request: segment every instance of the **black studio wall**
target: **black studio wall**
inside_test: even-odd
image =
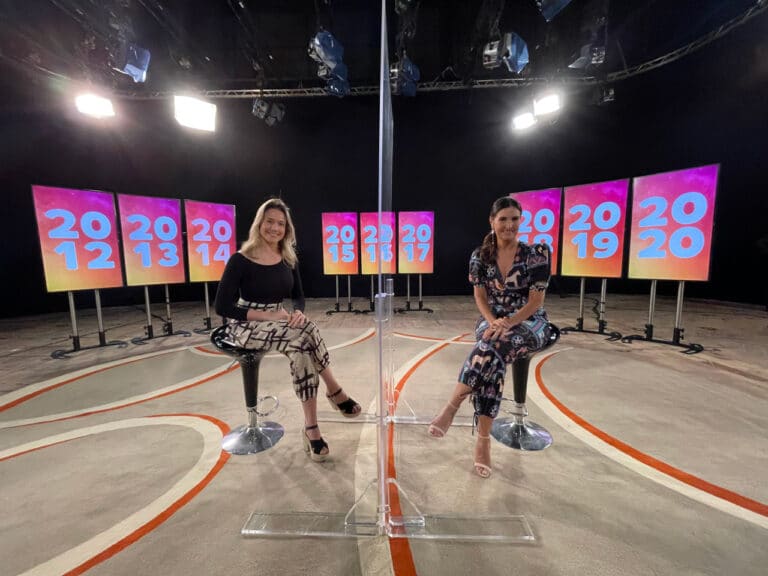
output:
[[[711,163],[721,163],[710,282],[687,284],[685,296],[764,304],[764,289],[756,278],[768,264],[755,243],[768,233],[764,145],[768,116],[762,100],[768,86],[768,68],[761,18],[685,59],[616,85],[616,102],[602,108],[589,104],[590,95],[584,90],[571,95],[558,122],[522,136],[511,133],[509,123],[516,106],[529,95],[518,89],[480,90],[419,94],[413,99],[395,98],[393,210],[435,210],[435,274],[424,278],[424,295],[470,294],[466,279],[467,257],[487,229],[487,214],[492,199],[510,192],[622,178]],[[217,132],[200,135],[176,125],[169,100],[119,100],[118,121],[108,127],[65,112],[64,88],[9,70],[0,79],[0,203],[4,220],[1,258],[4,317],[66,309],[66,297],[45,292],[30,186],[40,184],[237,204],[238,240],[244,239],[256,208],[267,196],[280,194],[292,206],[298,230],[302,273],[308,297],[328,297],[334,295],[334,278],[322,276],[320,214],[325,211],[372,211],[376,209],[378,142],[378,97],[287,99],[285,121],[271,129],[250,114],[250,100],[219,100]],[[104,305],[143,302],[139,287],[102,291]],[[611,280],[610,291],[647,293],[648,282]],[[173,301],[202,299],[199,285],[172,286]],[[368,298],[368,278],[354,278],[353,295]],[[557,289],[576,291],[577,280],[560,278]],[[89,306],[88,296],[81,296],[77,305]],[[397,279],[396,290],[404,294],[403,280]]]

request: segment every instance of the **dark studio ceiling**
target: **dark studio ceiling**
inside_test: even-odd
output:
[[[0,67],[9,66],[36,76],[49,76],[90,83],[99,87],[136,96],[158,95],[181,89],[203,92],[226,91],[281,90],[300,95],[322,94],[324,83],[317,75],[319,65],[306,54],[310,39],[322,28],[331,32],[344,48],[344,60],[353,92],[362,87],[373,89],[378,84],[381,4],[375,0],[0,0]],[[715,39],[718,34],[738,33],[738,24],[765,11],[767,0],[572,0],[548,23],[533,0],[398,0],[388,3],[389,60],[396,63],[404,51],[421,71],[421,86],[439,89],[442,84],[463,87],[492,83],[556,80],[602,83],[641,71],[644,63],[685,56],[680,50],[700,39]],[[481,64],[484,45],[507,32],[516,32],[527,44],[531,61],[520,74],[510,73],[504,65],[490,70]],[[149,50],[151,57],[146,81],[137,83],[129,76],[114,70],[124,64],[126,45],[131,43]],[[604,48],[604,60],[574,69],[568,67],[580,56]]]

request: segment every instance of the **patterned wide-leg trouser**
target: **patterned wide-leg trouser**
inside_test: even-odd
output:
[[[261,321],[243,322],[229,319],[228,324],[228,335],[234,343],[241,347],[264,352],[277,351],[287,356],[290,361],[290,370],[292,375],[294,391],[298,398],[303,402],[316,396],[319,385],[319,375],[330,363],[329,353],[316,325],[308,320],[302,328],[289,327],[287,321]],[[277,305],[251,304],[251,308],[263,310],[277,310]]]
[[[483,339],[483,334],[490,324],[484,319],[478,322],[475,331],[476,343],[463,365],[458,380],[472,389],[472,396],[476,416],[487,416],[493,419],[497,416],[503,393],[505,375],[508,363],[513,362],[518,358],[543,348],[549,336],[549,322],[544,318],[535,317],[515,326],[501,337],[494,340]]]

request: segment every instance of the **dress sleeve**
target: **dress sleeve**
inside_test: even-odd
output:
[[[247,310],[237,306],[243,273],[243,264],[241,256],[236,252],[227,262],[221,279],[219,283],[214,303],[215,312],[224,318],[231,318],[240,321],[246,321]]]
[[[483,265],[480,258],[480,249],[476,248],[473,252],[470,258],[468,280],[472,286],[483,285]]]
[[[527,265],[529,276],[529,289],[537,291],[545,291],[548,286],[551,270],[550,259],[551,261],[551,251],[548,245],[544,243],[540,243],[532,246]]]
[[[295,310],[299,310],[303,312],[305,308],[305,299],[301,279],[297,262],[292,270],[293,280],[293,287],[291,296]]]

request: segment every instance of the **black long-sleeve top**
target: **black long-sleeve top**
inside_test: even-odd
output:
[[[216,312],[221,316],[242,321],[246,320],[247,308],[238,306],[238,298],[251,302],[266,304],[280,303],[284,298],[291,298],[294,304],[294,308],[303,311],[305,306],[305,300],[298,266],[291,268],[283,261],[273,265],[263,265],[252,261],[237,251],[228,261],[218,287],[214,304]]]

